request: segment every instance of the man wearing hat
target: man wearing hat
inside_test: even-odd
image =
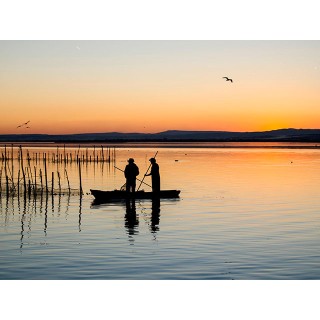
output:
[[[151,163],[151,169],[150,173],[145,175],[146,176],[152,176],[152,191],[155,193],[160,193],[160,181],[159,166],[156,162],[156,159],[154,158],[150,158],[149,160]]]
[[[126,192],[135,192],[136,182],[136,176],[140,175],[139,174],[139,170],[138,166],[134,163],[134,159],[133,158],[129,158],[128,161],[128,165],[126,165],[124,172],[124,173],[126,180]]]

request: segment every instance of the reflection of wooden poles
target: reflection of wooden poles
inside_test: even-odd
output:
[[[59,171],[57,172],[58,178],[58,182],[59,190],[59,194],[61,194],[61,186],[60,179],[60,175]]]
[[[27,175],[28,173],[29,187],[29,193],[31,189],[31,185],[32,185],[33,185],[32,173],[30,167],[26,167]],[[31,183],[30,185],[30,180],[31,182]]]
[[[28,180],[28,193],[30,199],[31,190],[30,177]]]
[[[67,171],[65,168],[65,172],[67,180],[68,186],[69,194],[70,196],[70,185]]]
[[[0,170],[0,196],[1,198],[2,188],[2,167]]]
[[[34,176],[35,174],[34,179],[34,195],[36,195],[37,191],[37,185],[36,172],[36,168],[34,165]]]
[[[54,189],[54,172],[52,172],[52,195],[53,197]]]
[[[18,171],[17,188],[18,196],[19,198],[20,190],[20,167]],[[0,184],[0,190],[1,188],[1,182]],[[1,190],[0,192],[1,194]]]
[[[149,170],[152,164],[151,162],[141,182],[137,190],[138,192],[140,188],[142,183],[143,183],[145,176]],[[156,158],[156,157],[158,153],[158,151],[157,151],[154,157],[152,158]]]
[[[8,176],[6,171],[6,194],[8,198],[9,196],[9,181]]]
[[[79,173],[80,187],[80,194],[82,197],[82,184],[81,169],[81,163],[79,162],[78,166],[79,164]]]
[[[78,225],[79,229],[79,232],[81,232],[81,223],[82,207],[82,193],[80,196],[79,211],[79,221]]]
[[[47,225],[48,219],[47,215],[48,213],[48,193],[46,193],[46,199],[45,208],[45,212],[44,227],[44,232],[46,236],[47,234],[47,227],[48,223]]]
[[[77,151],[77,161],[78,163],[78,159],[82,157],[80,156],[79,158],[80,150],[80,144]]]

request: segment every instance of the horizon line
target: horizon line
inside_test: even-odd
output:
[[[127,132],[115,131],[93,132],[70,133],[0,133],[0,136],[7,135],[19,135],[23,136],[32,135],[74,135],[97,134],[141,134],[152,135],[164,133],[169,132],[218,132],[241,133],[247,133],[266,132],[270,132],[284,130],[320,130],[320,128],[296,128],[290,127],[288,128],[281,128],[269,130],[246,131],[218,130],[192,130],[174,129],[170,129],[162,131],[154,132]]]

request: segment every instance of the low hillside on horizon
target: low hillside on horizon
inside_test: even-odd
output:
[[[117,132],[95,133],[69,134],[56,135],[44,134],[6,134],[0,135],[0,142],[154,142],[228,142],[265,142],[269,141],[274,142],[278,141],[297,142],[320,142],[320,129],[281,129],[269,131],[253,132],[240,132],[218,131],[194,131],[172,130],[156,133],[123,133]]]

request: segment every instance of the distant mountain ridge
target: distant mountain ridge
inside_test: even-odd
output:
[[[233,142],[278,141],[307,142],[320,142],[320,129],[298,129],[291,128],[287,129],[281,129],[268,131],[254,132],[240,132],[218,131],[194,131],[172,130],[156,133],[125,133],[117,132],[95,133],[67,134],[58,135],[40,134],[14,134],[0,135],[0,142],[134,142],[153,141],[158,142],[162,141],[166,142],[195,142],[199,141],[206,142]]]

